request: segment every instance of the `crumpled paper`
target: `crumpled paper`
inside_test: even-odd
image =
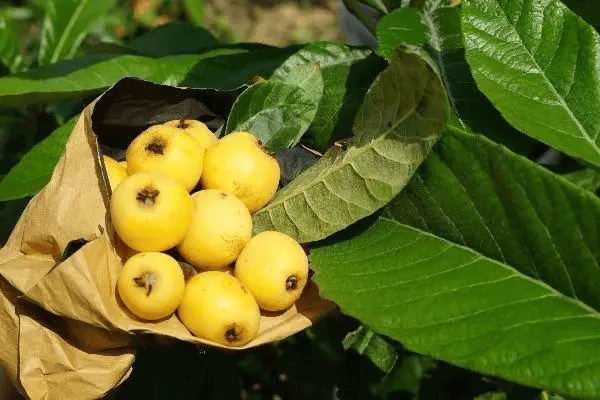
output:
[[[32,399],[98,399],[127,379],[131,371],[137,345],[152,337],[148,334],[218,347],[221,345],[192,336],[175,315],[156,322],[143,321],[128,312],[115,293],[117,279],[128,249],[118,238],[111,225],[109,212],[110,188],[101,156],[102,152],[123,150],[131,139],[148,125],[176,118],[201,118],[215,130],[231,105],[221,93],[174,88],[126,78],[87,107],[81,115],[68,141],[64,152],[45,188],[30,201],[5,246],[0,251],[0,360],[5,372],[20,392]],[[320,297],[316,285],[310,281],[300,300],[284,313],[263,313],[258,337],[238,350],[283,339],[310,326],[316,320],[335,308],[335,304]]]

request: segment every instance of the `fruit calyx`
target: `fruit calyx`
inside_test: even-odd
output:
[[[178,124],[177,127],[177,128],[184,129],[188,128],[190,125],[191,124],[187,122],[186,119],[182,118],[183,119],[180,119]]]
[[[161,138],[159,137],[155,137],[145,146],[145,150],[156,155],[164,155],[164,151],[166,146],[166,142]]]
[[[143,287],[146,288],[146,296],[150,295],[154,286],[156,282],[156,277],[154,273],[152,272],[145,272],[140,275],[136,277],[133,278],[134,283],[139,287]]]
[[[286,280],[286,290],[288,291],[292,291],[298,288],[298,279],[296,275],[290,275]]]
[[[136,199],[142,206],[147,207],[152,207],[156,203],[156,199],[160,192],[156,189],[151,186],[146,186],[140,191],[136,194]]]
[[[233,343],[240,340],[242,335],[242,329],[241,329],[236,325],[238,324],[232,324],[225,332],[225,336],[226,340],[230,343]]]

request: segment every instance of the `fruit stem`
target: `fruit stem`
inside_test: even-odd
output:
[[[156,278],[154,273],[152,272],[145,272],[140,275],[136,277],[133,278],[134,283],[139,287],[143,287],[146,288],[146,296],[149,296],[152,291],[153,287],[155,284]]]

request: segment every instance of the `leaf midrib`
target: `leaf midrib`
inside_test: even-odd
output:
[[[498,4],[497,0],[493,0],[501,11],[507,25],[511,27],[512,31],[519,39],[519,45],[521,45],[541,75],[543,80],[545,81],[555,97],[567,112],[568,115],[582,134],[582,138],[590,144],[596,151],[596,153],[600,155],[600,149],[588,133],[586,129],[582,126],[579,120],[572,112],[570,108],[563,98],[559,94],[553,84],[549,80],[546,75],[546,71],[542,68],[527,47],[525,46],[521,36],[510,21],[504,9]],[[579,54],[580,45],[578,40],[577,49],[577,54]],[[561,38],[563,35],[564,31],[561,24]],[[483,32],[480,28],[474,27],[471,23],[471,26],[478,30]],[[522,9],[519,13],[519,19],[522,14]],[[561,18],[563,18],[564,13],[561,13]],[[560,10],[564,12],[564,9]]]

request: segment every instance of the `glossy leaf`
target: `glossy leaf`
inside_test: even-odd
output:
[[[228,119],[225,134],[235,130],[244,130],[250,132],[261,140],[265,147],[274,152],[293,147],[300,139],[311,123],[317,111],[323,91],[323,82],[318,64],[294,66],[288,66],[284,64],[285,73],[278,69],[269,81],[256,83],[242,93],[236,100],[233,106]]]
[[[400,222],[431,233],[472,249],[485,256],[510,265],[526,275],[544,282],[563,294],[579,300],[600,310],[600,257],[598,221],[600,221],[600,200],[592,193],[576,186],[530,161],[511,152],[479,135],[471,135],[451,127],[406,188],[386,209],[387,215]]]
[[[389,343],[382,337],[365,325],[362,325],[354,331],[347,334],[342,343],[345,350],[351,349],[368,358],[383,372],[390,372],[394,366],[398,356],[394,346]]]
[[[399,51],[386,70],[381,73],[369,90],[357,115],[354,126],[354,136],[344,150],[342,145],[333,147],[315,164],[307,169],[277,193],[271,203],[254,215],[253,222],[255,233],[265,230],[278,230],[305,242],[322,239],[333,233],[342,229],[382,207],[401,190],[439,137],[445,117],[445,100],[441,84],[436,74],[420,56],[407,51]]]
[[[428,28],[429,45],[428,49],[438,65],[446,90],[447,95],[457,119],[455,124],[463,129],[467,128],[484,135],[497,142],[505,145],[517,153],[533,158],[539,155],[546,146],[518,131],[508,123],[479,89],[473,77],[466,59],[461,37],[461,9],[456,7],[444,7],[434,8],[435,0],[425,3],[422,19]]]
[[[70,99],[101,92],[122,78],[128,76],[134,76],[157,82],[177,82],[183,79],[192,67],[197,64],[200,56],[188,55],[175,56],[159,59],[133,55],[116,55],[99,54],[87,56],[78,60],[66,61],[53,65],[0,78],[0,108],[11,107],[20,107],[31,104]]]
[[[257,72],[270,73],[286,59],[295,49],[279,49],[266,46],[247,46],[239,45],[212,50],[199,55],[182,55],[160,58],[153,58],[135,55],[95,54],[76,60],[70,60],[37,69],[0,78],[0,108],[25,106],[32,104],[79,98],[85,95],[100,93],[124,77],[137,77],[157,83],[186,86],[222,89],[230,89],[238,87]],[[233,59],[239,62],[232,63]]]
[[[376,331],[400,341],[408,349],[476,371],[502,377],[518,383],[589,398],[600,398],[600,315],[590,307],[562,294],[550,286],[522,274],[508,265],[488,258],[470,249],[384,217],[380,217],[354,231],[349,231],[311,249],[311,262],[316,271],[315,279],[323,296],[336,302],[344,313],[356,317]]]
[[[315,42],[305,46],[287,60],[285,65],[309,65],[315,63],[319,65],[324,83],[323,94],[319,107],[307,134],[311,138],[306,140],[313,147],[324,151],[331,145],[334,140],[352,135],[352,123],[368,88],[378,73],[382,71],[387,65],[384,60],[374,55],[370,49],[352,47],[340,44],[325,42]]]
[[[110,11],[116,5],[116,0],[95,1],[91,0],[44,0],[43,4],[45,15],[42,28],[39,61],[42,65],[55,63],[64,59],[72,58],[92,25]]]
[[[62,153],[69,136],[76,123],[78,116],[71,119],[51,133],[48,137],[33,147],[4,177],[0,183],[0,201],[12,200],[35,195],[40,190],[44,187],[51,177],[52,172]]]
[[[464,0],[462,10],[462,29],[467,58],[474,76],[480,88],[510,123],[523,132],[552,146],[570,155],[584,159],[596,165],[600,165],[600,70],[597,63],[600,58],[600,34],[557,0],[520,0],[516,1],[496,0]]]
[[[378,22],[376,32],[379,50],[382,56],[389,60],[393,55],[395,50],[399,45],[403,44],[422,45],[427,42],[427,29],[421,20],[421,12],[415,8],[410,7],[406,8],[398,8],[383,18]]]

